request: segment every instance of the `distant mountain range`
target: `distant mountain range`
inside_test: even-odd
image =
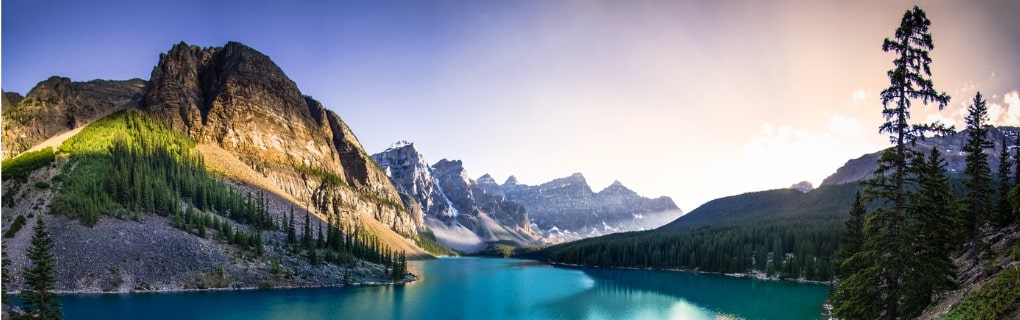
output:
[[[963,172],[966,165],[966,154],[962,151],[968,135],[966,129],[958,133],[952,135],[932,137],[922,140],[918,140],[914,146],[907,145],[912,149],[926,154],[934,147],[940,151],[946,162],[949,172]],[[833,174],[822,181],[822,186],[855,182],[871,176],[877,167],[877,162],[883,151],[878,151],[873,153],[865,154],[858,158],[849,160]],[[1004,141],[1007,146],[1013,146],[1017,144],[1017,139],[1020,128],[1007,126],[989,128],[988,135],[989,139],[995,146],[985,150],[989,160],[989,164],[993,171],[997,171],[1000,160],[998,155]]]
[[[460,251],[473,252],[483,249],[490,242],[508,241],[521,245],[558,242],[615,232],[651,229],[667,222],[682,214],[669,197],[651,199],[645,198],[626,188],[618,181],[599,193],[593,193],[580,173],[536,186],[519,185],[512,176],[501,186],[487,173],[476,180],[470,178],[461,161],[443,159],[430,166],[423,155],[410,142],[398,142],[386,150],[373,156],[400,192],[406,207],[421,207],[426,221],[440,242]]]

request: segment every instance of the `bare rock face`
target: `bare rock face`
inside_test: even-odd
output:
[[[124,81],[94,80],[86,82],[75,82],[63,77],[52,77],[36,85],[23,99],[18,93],[4,92],[2,101],[3,113],[3,140],[2,157],[6,159],[14,156],[51,137],[76,128],[121,109],[137,106],[141,99],[145,84],[144,80],[136,79]]]
[[[233,153],[299,201],[312,204],[322,213],[345,220],[357,220],[358,212],[369,212],[371,216],[405,236],[415,235],[424,226],[421,211],[411,212],[400,204],[401,198],[385,174],[364,151],[348,126],[333,112],[325,109],[318,101],[302,95],[297,87],[269,57],[240,43],[230,42],[225,47],[203,48],[180,43],[161,56],[152,72],[149,86],[145,91],[143,105],[149,114],[190,135],[201,143],[213,144]]]
[[[443,193],[433,175],[432,170],[424,156],[417,151],[413,143],[402,141],[396,143],[386,150],[372,156],[375,160],[384,170],[400,193],[409,195],[409,201],[405,201],[405,206],[416,204],[420,205],[426,216],[449,222],[454,218],[455,214],[449,201]]]
[[[474,180],[470,179],[461,161],[443,159],[432,166],[438,185],[452,205],[456,214],[455,218],[456,222],[472,230],[484,238],[488,237],[493,240],[514,240],[518,242],[529,242],[536,239],[536,235],[532,231],[528,213],[525,207],[499,196],[487,194]],[[504,239],[496,234],[498,230],[491,230],[497,227],[503,228],[511,232],[515,236],[510,239]],[[489,225],[487,219],[493,219],[499,226]]]

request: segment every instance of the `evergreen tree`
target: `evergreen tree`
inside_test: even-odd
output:
[[[862,250],[864,243],[863,227],[866,211],[860,192],[855,195],[854,203],[849,212],[849,218],[845,223],[846,227],[837,256],[837,261],[840,265],[839,270],[839,274],[842,279],[860,270],[860,266],[854,266],[850,258]]]
[[[54,244],[45,226],[43,219],[39,217],[34,228],[30,246],[26,251],[26,255],[32,262],[31,266],[26,266],[23,272],[25,287],[18,297],[24,302],[23,310],[27,318],[38,319],[62,319],[61,305],[57,298],[57,294],[53,292],[56,282],[54,271],[54,257],[52,251]]]
[[[1008,225],[1012,219],[1012,207],[1008,199],[1011,188],[1012,190],[1010,170],[1013,164],[1012,158],[1010,154],[1005,133],[1003,132],[999,156],[998,177],[998,191],[997,208],[994,219],[995,223],[1001,226]]]
[[[306,212],[305,221],[303,230],[303,234],[302,243],[307,250],[310,250],[314,248],[313,245],[314,245],[311,226],[310,221],[310,214]]]
[[[988,156],[983,150],[994,147],[987,137],[988,127],[987,107],[979,91],[975,97],[972,105],[968,107],[969,114],[965,119],[967,125],[968,139],[962,150],[967,153],[965,172],[968,178],[964,182],[965,193],[962,214],[963,230],[966,230],[968,239],[977,240],[979,226],[989,218],[989,214],[993,209],[992,202],[991,171],[988,161]]]
[[[293,206],[291,206],[289,217],[289,221],[287,225],[287,244],[295,244],[297,241],[295,227]]]
[[[843,318],[880,318],[895,319],[903,316],[902,309],[906,293],[902,286],[909,273],[908,245],[910,240],[905,230],[908,222],[907,211],[911,187],[908,175],[908,167],[914,156],[907,146],[929,133],[941,134],[953,131],[940,124],[909,124],[910,108],[913,100],[920,100],[923,104],[936,103],[941,111],[948,103],[951,97],[935,90],[931,79],[929,51],[933,49],[932,38],[928,31],[930,21],[919,7],[915,6],[910,10],[906,11],[893,38],[886,38],[883,43],[882,51],[895,53],[894,68],[887,73],[891,85],[881,92],[884,122],[880,127],[880,132],[890,134],[890,141],[895,145],[883,152],[873,179],[865,182],[867,196],[879,206],[865,220],[864,226],[865,242],[861,251],[852,258],[865,267],[852,274],[840,283],[842,294],[835,307],[836,316]]]
[[[945,163],[937,149],[933,147],[926,162],[920,159],[910,166],[917,179],[917,190],[911,199],[908,211],[909,220],[915,222],[908,227],[909,248],[907,262],[909,275],[904,277],[903,316],[916,317],[932,300],[936,293],[953,288],[956,269],[949,255],[956,248],[953,233],[958,224],[954,221],[956,209],[956,200],[945,172]]]

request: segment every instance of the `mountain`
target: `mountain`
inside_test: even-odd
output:
[[[174,46],[168,53],[160,55],[159,63],[153,70],[144,98],[143,107],[151,115],[167,123],[174,129],[185,132],[210,149],[222,149],[263,176],[271,185],[299,202],[309,204],[327,216],[337,216],[356,224],[361,217],[354,212],[363,213],[404,236],[414,236],[423,225],[421,212],[408,212],[399,206],[401,199],[385,174],[365,152],[347,125],[333,112],[324,108],[321,103],[301,94],[296,85],[266,56],[237,42],[231,42],[221,48],[200,48],[182,43]]]
[[[180,43],[161,55],[148,80],[74,82],[57,76],[41,82],[26,95],[3,92],[3,227],[10,236],[4,248],[14,262],[13,275],[17,289],[30,233],[14,226],[31,229],[36,217],[44,218],[56,244],[58,291],[134,291],[224,287],[339,285],[360,282],[406,281],[386,273],[394,264],[390,251],[418,259],[431,256],[419,247],[430,244],[421,208],[407,208],[385,172],[365,152],[348,126],[333,112],[302,92],[269,57],[240,43],[231,42],[222,47],[202,48]],[[287,239],[288,228],[310,240],[299,244]]]
[[[411,142],[399,142],[382,152],[372,156],[385,171],[403,197],[405,206],[410,207],[420,206],[425,213],[425,221],[430,227],[440,243],[463,252],[473,253],[485,248],[491,242],[508,241],[521,245],[533,244],[539,236],[532,231],[528,213],[524,207],[498,196],[487,194],[482,190],[480,183],[470,179],[461,161],[441,160],[432,166],[428,165],[424,156],[419,153]]]
[[[7,159],[26,151],[52,137],[67,133],[84,125],[119,110],[138,105],[142,97],[142,93],[146,85],[145,81],[138,79],[122,81],[94,80],[86,82],[73,82],[67,78],[54,76],[38,84],[24,97],[17,93],[3,92],[3,137],[2,158]]]
[[[560,178],[535,186],[520,184],[514,176],[510,176],[502,185],[497,184],[491,176],[485,175],[479,178],[479,186],[488,194],[505,197],[528,208],[533,223],[548,236],[555,235],[566,235],[568,239],[598,235],[615,232],[649,229],[656,227],[682,214],[671,198],[665,196],[652,199],[641,196],[617,181],[599,192],[593,192],[582,174],[575,173],[567,177]]]
[[[912,149],[927,154],[930,149],[936,146],[945,158],[949,172],[963,172],[966,165],[966,155],[963,150],[968,134],[967,129],[950,135],[932,137],[922,140],[918,140],[914,146],[907,145]],[[855,182],[871,176],[877,167],[877,162],[883,151],[877,151],[848,161],[834,173],[822,181],[822,186]],[[999,163],[999,151],[1004,140],[1010,146],[1015,145],[1020,131],[1018,127],[1001,126],[1003,127],[991,127],[988,133],[989,140],[994,143],[994,148],[986,149],[985,153],[988,154],[989,164],[993,171],[997,171]]]

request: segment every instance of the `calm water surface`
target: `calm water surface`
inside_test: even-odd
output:
[[[410,263],[412,271],[421,276],[421,280],[401,286],[173,293],[62,296],[62,303],[66,319],[437,319],[817,319],[822,318],[821,305],[828,292],[827,286],[666,271],[557,268],[529,260],[470,258],[446,258],[436,260]]]

